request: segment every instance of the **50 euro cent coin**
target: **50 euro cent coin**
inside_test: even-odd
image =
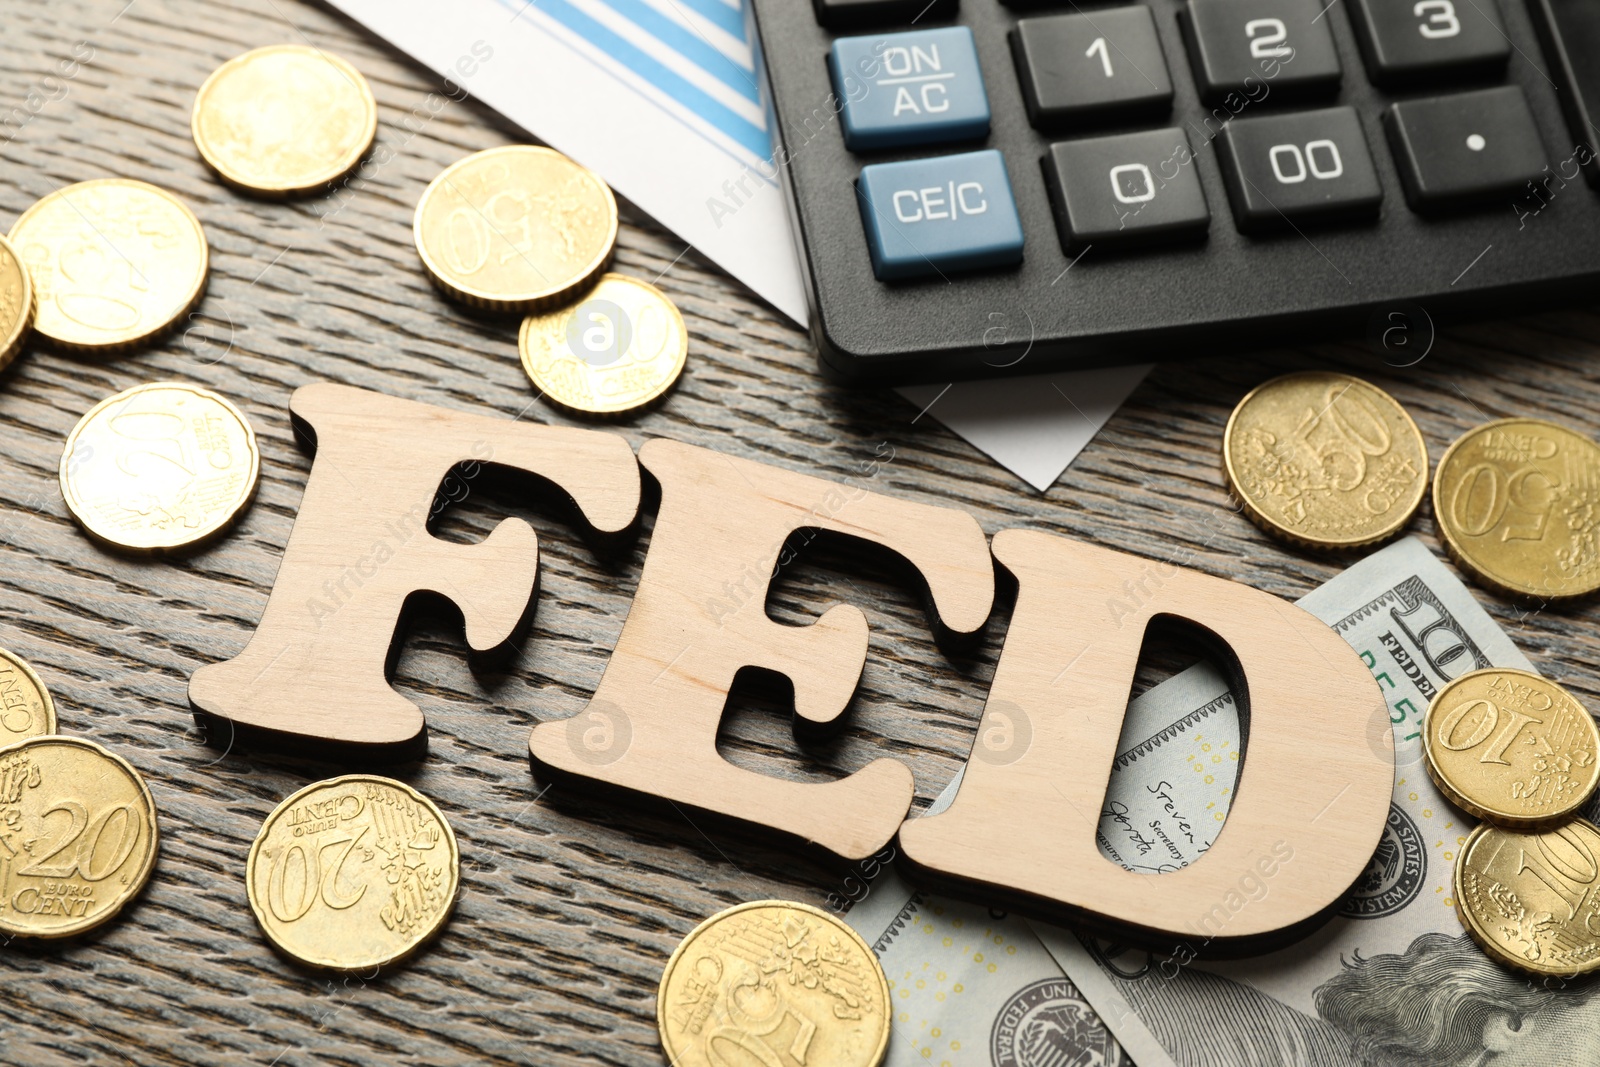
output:
[[[475,153],[446,168],[424,191],[414,214],[414,241],[431,280],[447,295],[470,306],[498,312],[528,312],[561,303],[593,284],[612,257],[618,230],[618,208],[609,187],[599,177],[558,152],[541,146],[511,145]]]
[[[129,763],[89,740],[45,735],[0,749],[0,934],[43,939],[62,938],[85,932],[110,920],[145,887],[155,864],[160,843],[154,802],[144,780]]]
[[[891,1029],[888,982],[871,948],[842,920],[810,905],[769,899],[740,905],[710,917],[687,935],[667,963],[658,991],[657,1018],[661,1040],[669,1061],[678,1067],[720,1067],[733,1063],[786,1063],[825,1064],[829,1067],[877,1067],[884,1059]]]
[[[14,248],[6,239],[0,237],[0,371],[9,366],[21,350],[33,324],[36,308],[34,291],[29,272]]]
[[[1511,828],[1535,828],[1559,822],[1574,814],[1590,799],[1600,781],[1600,731],[1586,709],[1563,687],[1536,674],[1515,669],[1489,668],[1467,673],[1447,684],[1430,703],[1423,721],[1424,758],[1430,776],[1449,799],[1473,815]]]
[[[249,854],[247,867],[248,899],[261,930],[278,950],[305,965],[337,971],[370,971],[406,960],[439,933],[452,912],[459,889],[459,851],[453,831],[436,805],[403,782],[372,775],[350,775],[316,783],[293,794],[268,816]]]
[[[685,324],[675,304],[654,285],[623,275],[609,272],[574,306],[526,317],[519,332],[519,350],[525,373],[548,401],[585,415],[619,416],[648,407],[662,398],[678,380],[685,366],[688,338]]]
[[[52,192],[27,209],[15,222],[8,239],[28,269],[37,302],[33,330],[60,348],[94,354],[108,354],[127,350],[166,332],[197,304],[205,288],[210,257],[205,234],[193,212],[168,191],[132,179],[108,178],[76,183]]]
[[[1440,461],[1433,488],[1433,506],[1440,533],[1452,558],[1482,583],[1498,591],[1525,598],[1558,599],[1591,595],[1600,589],[1600,446],[1583,434],[1551,422],[1530,418],[1499,419],[1470,430],[1453,443]]]
[[[1410,521],[1426,494],[1429,461],[1421,432],[1406,411],[1389,393],[1360,379],[1334,372],[1314,371],[1281,376],[1256,387],[1237,404],[1224,430],[1223,459],[1228,484],[1249,518],[1266,533],[1303,547],[1349,551],[1397,536]]]

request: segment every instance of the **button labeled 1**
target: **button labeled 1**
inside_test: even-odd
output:
[[[1382,202],[1382,192],[1359,118],[1352,107],[1335,108],[1230,121],[1214,142],[1240,232],[1255,232],[1288,227],[1304,219],[1358,218],[1375,216]]]
[[[872,165],[862,169],[857,188],[864,228],[876,278],[884,282],[963,270],[1014,265],[1022,261],[1023,233],[1003,160],[1000,152],[991,150],[930,159]]]
[[[1009,36],[1032,125],[1042,128],[1077,119],[1125,118],[1142,113],[1165,115],[1170,109],[1173,91],[1151,9],[1143,5],[1104,11],[1022,19]]]
[[[835,40],[828,59],[836,95],[842,103],[841,120],[846,148],[859,151],[977,139],[987,136],[990,126],[990,111],[971,30],[962,26],[929,30],[842,38]]]

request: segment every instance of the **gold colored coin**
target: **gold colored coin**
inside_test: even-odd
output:
[[[1428,771],[1445,795],[1470,814],[1512,828],[1535,828],[1563,820],[1583,806],[1600,783],[1600,731],[1586,709],[1562,687],[1536,674],[1513,669],[1489,668],[1468,673],[1448,683],[1432,701],[1424,717],[1423,740]]]
[[[56,730],[56,715],[52,699],[41,679],[22,658],[0,648],[0,748],[34,737],[54,734]]]
[[[617,415],[640,409],[659,399],[673,386],[684,369],[688,338],[683,320],[672,300],[652,285],[620,274],[609,273],[575,306],[525,317],[518,336],[522,364],[531,381],[547,399],[572,410],[594,415]]]
[[[1539,419],[1515,418],[1494,421],[1470,430],[1453,443],[1440,462],[1433,487],[1433,506],[1438,527],[1452,558],[1486,585],[1511,595],[1554,599],[1589,595],[1600,589],[1600,444],[1570,429]]]
[[[459,886],[459,854],[455,837],[441,812],[430,800],[400,781],[372,775],[350,775],[313,784],[293,794],[268,816],[250,851],[247,864],[248,899],[261,929],[280,951],[307,965],[341,971],[369,971],[406,959],[440,931],[453,909]]]
[[[1456,910],[1466,928],[1489,955],[1506,964],[1540,975],[1573,977],[1600,969],[1600,830],[1585,820],[1575,819],[1555,829],[1539,832],[1520,832],[1482,823],[1470,836],[1457,857],[1455,869]]]
[[[836,1067],[876,1067],[885,1057],[891,1026],[888,983],[872,950],[852,929],[836,917],[805,904],[770,899],[736,906],[705,920],[684,939],[669,959],[658,990],[657,1025],[669,1061],[677,1067],[711,1067],[731,1063],[773,1063],[799,1061]]]
[[[618,212],[612,192],[600,178],[556,151],[535,146],[508,146],[475,153],[445,169],[424,191],[414,217],[414,237],[421,259],[436,284],[447,294],[472,306],[503,312],[531,311],[558,303],[590,286],[611,259],[618,228]]]
[[[10,365],[20,351],[33,323],[36,309],[34,292],[29,272],[10,243],[0,237],[0,371]]]
[[[260,47],[230,60],[213,72],[197,93],[191,124],[194,141],[203,159],[228,183],[259,194],[285,196],[322,189],[353,169],[373,144],[377,127],[377,107],[367,80],[345,59],[318,49],[293,44]]]
[[[167,382],[135,387],[101,401],[80,420],[67,439],[60,466],[60,482],[69,513],[90,535],[118,549],[155,553],[197,545],[216,535],[236,520],[253,498],[259,474],[259,455],[253,430],[244,415],[222,396],[197,386]]]
[[[196,216],[170,193],[146,183],[127,179],[98,179],[64,187],[42,198],[19,216],[10,233],[10,241],[29,270],[37,303],[34,330],[62,348],[102,353],[120,351],[142,343],[170,328],[198,302],[207,279],[208,249],[204,232]]]
[[[0,750],[0,933],[35,938],[59,938],[81,933],[109,920],[144,887],[153,869],[159,848],[157,817],[152,796],[139,773],[125,761],[88,740],[62,737],[37,737]]]
[[[1286,375],[1261,384],[1238,403],[1227,424],[1223,438],[1224,468],[1231,488],[1249,518],[1266,532],[1297,544],[1320,549],[1354,549],[1395,536],[1408,524],[1425,495],[1428,477],[1427,451],[1419,428],[1390,394],[1358,378],[1331,372],[1315,371]]]

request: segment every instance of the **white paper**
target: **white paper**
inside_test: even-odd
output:
[[[918,416],[935,418],[1040,491],[1046,491],[1151,369],[1150,363],[1122,367],[940,385],[907,387],[897,390],[923,413]]]

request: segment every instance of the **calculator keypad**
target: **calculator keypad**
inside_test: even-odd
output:
[[[856,188],[875,275],[881,282],[945,274],[949,272],[1014,265],[1022,261],[1024,237],[1004,162],[999,151],[990,150],[863,167]]]
[[[1350,0],[1350,14],[1369,74],[1375,83],[1400,85],[1459,74],[1495,75],[1504,68],[1511,50],[1496,0]]]
[[[1010,40],[1030,120],[1036,128],[1050,129],[1070,122],[1136,118],[1141,115],[1163,116],[1170,110],[1173,88],[1151,10],[1142,5],[1101,11],[1022,19],[1012,32]]]
[[[1268,105],[1336,91],[1343,72],[1327,21],[1329,10],[1315,0],[1190,0],[1181,17],[1191,62],[1203,99],[1212,104],[1228,103],[1230,96]]]
[[[1351,107],[1337,107],[1314,111],[1289,113],[1230,121],[1215,142],[1238,228],[1245,233],[1294,228],[1303,222],[1368,218],[1376,215],[1382,200],[1382,192],[1359,117]]]
[[[1210,215],[1186,133],[1179,128],[1075,140],[1051,145],[1044,162],[1046,181],[1064,248],[1071,254],[1090,246],[1125,246],[1202,237],[1209,226]]]
[[[990,131],[990,110],[971,30],[960,26],[900,33],[864,35],[837,39],[830,50],[829,64],[836,95],[843,105],[840,115],[846,147],[861,151],[979,139]]]
[[[1383,118],[1411,207],[1421,211],[1468,205],[1502,194],[1516,193],[1543,176],[1546,161],[1533,116],[1520,87],[1504,86],[1486,90],[1399,102],[1390,107]]]

